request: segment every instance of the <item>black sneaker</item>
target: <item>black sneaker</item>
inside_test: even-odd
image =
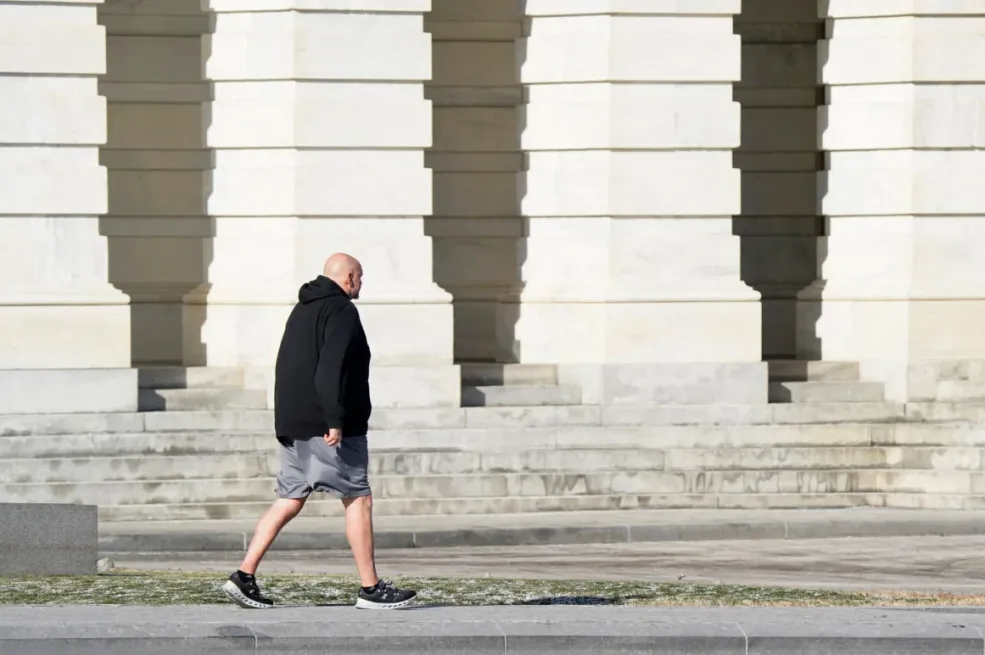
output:
[[[388,610],[399,609],[409,606],[417,595],[416,591],[396,589],[390,581],[380,580],[375,587],[368,590],[364,588],[360,589],[355,607],[359,609]]]
[[[273,607],[273,601],[263,596],[257,584],[255,576],[238,571],[231,575],[228,581],[222,586],[222,590],[230,600],[244,608],[253,609],[265,609]]]

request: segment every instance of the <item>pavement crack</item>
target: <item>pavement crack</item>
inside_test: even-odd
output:
[[[503,639],[504,651],[503,651],[505,655],[508,655],[509,651],[509,645],[508,638],[506,632],[501,625],[498,620],[493,620],[492,622],[500,631],[502,635]]]
[[[739,629],[742,634],[744,638],[744,651],[745,655],[749,655],[749,639],[748,635],[740,622],[735,622],[734,625]]]

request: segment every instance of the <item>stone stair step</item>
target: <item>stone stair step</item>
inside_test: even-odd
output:
[[[169,366],[138,367],[138,380],[140,389],[179,389],[202,388],[242,388],[244,384],[244,372],[242,368],[226,367],[191,367]]]
[[[138,407],[140,411],[148,412],[159,411],[217,411],[243,409],[267,410],[267,392],[259,389],[231,389],[193,388],[191,389],[140,389],[138,399]]]
[[[879,403],[885,401],[885,392],[883,383],[863,382],[770,382],[769,387],[769,399],[771,403]]]
[[[524,364],[467,363],[462,363],[460,367],[463,386],[486,386],[497,385],[502,386],[543,385],[550,386],[558,384],[557,367],[552,365]]]
[[[451,475],[377,475],[372,480],[375,498],[442,498],[612,495],[643,494],[794,493],[860,493],[985,494],[985,473],[980,471],[902,470],[863,469],[856,470],[648,471],[624,471]],[[0,484],[0,496],[11,502],[80,503],[100,505],[241,502],[271,499],[275,485],[273,477],[246,479],[212,479],[108,482]]]
[[[832,403],[760,405],[614,406],[604,407],[583,405],[548,407],[506,407],[405,409],[375,409],[370,422],[371,430],[427,430],[440,431],[470,428],[502,429],[604,426],[610,428],[649,426],[796,425],[855,423],[897,424],[901,422],[924,423],[959,422],[985,424],[985,403]],[[171,411],[167,412],[0,415],[0,438],[21,435],[65,435],[144,432],[237,431],[273,433],[273,412],[269,410],[228,410],[224,411]]]
[[[463,407],[494,407],[553,406],[578,405],[581,403],[581,391],[578,387],[568,386],[524,385],[522,386],[463,386],[461,400]]]
[[[784,360],[773,360],[768,362],[769,378],[770,382],[804,382],[808,381],[825,382],[852,382],[860,380],[860,365],[856,362],[818,361]]]
[[[738,510],[696,509],[685,512],[677,510],[632,510],[545,512],[520,514],[376,515],[376,545],[377,549],[625,543],[740,540],[934,536],[979,536],[985,533],[985,516],[980,512],[966,510],[946,511],[903,510],[880,508],[852,508],[819,510]],[[186,520],[99,522],[99,549],[101,553],[221,552],[244,551],[256,527],[256,517],[236,520]],[[310,517],[304,512],[278,536],[275,549],[292,551],[349,550],[341,511],[328,516]],[[324,511],[329,512],[337,503],[328,501]]]
[[[604,426],[431,430],[391,430],[370,432],[371,451],[385,450],[410,453],[433,449],[479,452],[522,451],[533,449],[613,449],[756,448],[907,446],[945,447],[985,447],[985,426],[962,423],[839,423],[835,424],[713,425],[637,426],[610,427]],[[58,439],[41,439],[34,436],[0,437],[0,459],[57,457],[72,458],[124,456],[256,453],[274,449],[277,443],[270,432],[224,431],[169,431],[165,432],[62,434]]]
[[[376,450],[371,453],[370,467],[373,476],[483,475],[488,474],[648,471],[686,472],[712,471],[832,471],[851,472],[868,469],[921,471],[925,470],[982,471],[985,460],[984,448],[883,447],[742,448],[719,447],[666,449],[612,448],[601,449],[579,448],[489,452],[434,449],[422,452]],[[258,451],[233,453],[206,453],[190,455],[161,455],[0,459],[0,483],[24,484],[32,483],[147,482],[174,480],[270,478],[277,475],[281,463],[275,446]]]
[[[876,507],[928,510],[985,510],[985,495],[882,493],[773,493],[767,494],[630,494],[618,495],[419,499],[415,498],[374,499],[374,513],[383,516],[423,516],[505,514],[522,514],[538,512],[572,512],[576,511],[720,509],[746,510],[785,509],[831,509]],[[99,512],[100,521],[115,522],[181,520],[257,520],[270,506],[270,500],[240,503],[204,503],[100,506]],[[312,518],[342,515],[341,503],[334,500],[311,499],[305,506],[305,516]]]
[[[907,405],[881,402],[877,403],[801,403],[758,405],[681,406],[607,407],[603,409],[602,424],[607,425],[663,425],[732,424],[738,425],[803,424],[871,422],[898,422],[907,419]],[[949,420],[942,411],[935,420]]]

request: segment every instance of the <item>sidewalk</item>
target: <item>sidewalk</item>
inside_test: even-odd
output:
[[[502,515],[420,516],[376,516],[377,549],[410,548],[636,543],[676,541],[708,541],[746,539],[808,539],[842,537],[935,536],[985,535],[985,512],[871,509],[837,510],[687,510],[584,512]],[[101,523],[99,544],[101,553],[244,551],[254,529],[254,521],[198,521]],[[342,518],[301,518],[290,524],[273,547],[279,550],[324,550],[347,549]]]
[[[226,653],[456,653],[487,654],[614,653],[718,655],[765,653],[914,654],[937,653],[982,653],[985,649],[985,615],[970,609],[910,610],[902,609],[685,609],[612,607],[521,607],[447,608],[429,607],[399,612],[361,612],[348,607],[286,607],[280,610],[254,611],[223,607],[24,607],[0,608],[0,653],[95,654],[167,653],[171,655]]]

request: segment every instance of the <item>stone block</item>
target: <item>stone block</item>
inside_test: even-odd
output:
[[[818,403],[839,402],[881,402],[884,398],[884,390],[882,384],[871,382],[837,382],[798,381],[794,382],[771,382],[769,388],[770,402]]]
[[[433,173],[434,195],[434,215],[444,217],[454,217],[513,216],[519,213],[522,183],[525,174],[512,172],[458,172],[437,172]]]
[[[112,83],[193,83],[203,81],[202,68],[203,52],[200,35],[175,36],[112,35],[107,38],[107,66],[105,81]]]
[[[94,575],[96,571],[98,538],[97,507],[77,505],[0,503],[0,523],[5,527],[0,533],[0,576]]]
[[[423,216],[431,213],[431,173],[424,167],[423,153],[410,150],[272,150],[221,150],[216,152],[216,168],[212,175],[213,190],[207,207],[212,215],[243,216]],[[254,193],[242,194],[244,188],[254,189]]]
[[[600,84],[567,84],[533,85],[529,88],[522,145],[525,151],[584,149],[669,149],[706,148],[729,149],[739,146],[739,104],[732,102],[731,91],[727,85],[671,84]]]
[[[577,387],[569,386],[544,385],[540,386],[530,385],[516,385],[514,386],[466,386],[462,388],[462,406],[471,407],[482,407],[503,406],[507,407],[581,405],[581,393]]]
[[[205,147],[204,130],[207,109],[198,103],[172,103],[168,104],[154,103],[110,102],[107,109],[108,135],[106,146],[110,148],[164,150],[201,149]],[[148,123],[152,123],[155,129],[148,129]]]
[[[216,84],[208,135],[209,146],[220,148],[304,147],[309,148],[422,148],[430,145],[431,121],[430,103],[424,99],[420,88],[409,84],[355,83],[343,84],[281,82],[241,82]],[[332,121],[324,120],[327,107],[332,109]]]
[[[529,38],[517,41],[521,52],[521,80],[526,84],[620,81],[645,82],[712,82],[729,83],[740,80],[740,36],[732,34],[732,16],[589,16],[533,17]]]
[[[736,364],[710,364],[691,362],[687,363],[605,365],[600,371],[603,380],[603,403],[607,405],[748,405],[765,404],[767,400],[768,370],[765,363],[755,362]]]
[[[96,23],[96,5],[63,6],[34,3],[28,4],[8,3],[0,6],[0,43],[5,44],[0,54],[0,73],[82,75],[99,75],[105,71],[106,54],[104,29]]]
[[[516,74],[517,50],[512,41],[488,41],[484,42],[455,40],[457,41],[435,41],[432,46],[433,52],[433,72],[429,82],[433,86],[502,87],[518,85]]]
[[[525,15],[530,16],[556,16],[611,15],[628,14],[635,15],[684,13],[677,0],[571,0],[562,4],[552,0],[525,0]],[[686,10],[687,15],[712,15],[725,16],[739,14],[742,9],[742,0],[690,0]]]
[[[461,374],[458,366],[447,365],[445,366],[375,366],[371,368],[370,381],[373,404],[375,408],[383,409],[460,407],[461,395]]]
[[[144,389],[218,388],[243,388],[246,384],[244,371],[239,368],[201,367],[184,367],[146,366],[138,369],[139,388]],[[259,388],[251,386],[247,388]]]
[[[913,16],[945,16],[980,15],[980,7],[972,0],[893,0],[827,0],[824,16],[831,18],[863,18]]]
[[[829,91],[829,105],[820,109],[819,122],[822,129],[822,143],[825,150],[889,149],[904,148],[956,148],[981,147],[985,142],[985,86],[970,84],[953,85],[939,84],[888,84],[832,87]]]
[[[963,18],[959,20],[938,17],[918,19],[900,17],[838,22],[836,38],[819,44],[819,56],[826,62],[822,71],[822,83],[835,85],[864,84],[952,82],[961,83],[985,81],[985,37],[974,31],[984,23],[982,18]],[[869,56],[874,49],[882,53],[880,57]]]
[[[55,215],[59,216],[86,215],[98,215],[106,212],[106,193],[107,175],[105,169],[99,166],[97,148],[49,148],[45,147],[27,148],[7,147],[0,150],[0,175],[5,181],[6,190],[0,202],[0,209],[7,215]]]
[[[114,216],[137,218],[161,216],[174,217],[200,217],[207,214],[206,205],[211,174],[203,170],[128,170],[114,169],[108,179],[109,208]]]
[[[266,391],[261,389],[140,389],[138,398],[139,410],[145,411],[223,411],[243,409],[256,410],[268,409]]]
[[[431,78],[430,40],[423,30],[423,20],[421,14],[334,12],[275,12],[253,13],[244,8],[234,13],[218,13],[212,43],[212,53],[206,65],[208,79],[223,81],[266,79],[273,80],[296,79],[371,81],[423,81]],[[255,56],[243,57],[241,50],[247,46]]]
[[[976,214],[980,212],[980,205],[974,182],[985,175],[985,159],[979,151],[946,151],[920,150],[907,151],[833,152],[829,154],[829,170],[827,176],[827,192],[823,199],[823,212],[829,215],[855,216],[876,215],[890,216],[920,214],[929,215],[945,215]]]
[[[52,144],[99,145],[106,139],[105,122],[97,119],[106,112],[106,100],[97,94],[95,79],[83,77],[67,78],[24,76],[8,77],[0,76],[0,96],[8,100],[0,108],[0,144]],[[73,111],[65,111],[65,105],[71,106]]]
[[[467,152],[472,151],[486,153],[503,151],[510,152],[517,150],[517,143],[519,139],[519,112],[513,107],[438,107],[434,111],[434,135],[432,151],[449,152]]]
[[[116,412],[132,412],[137,410],[137,373],[136,369],[85,368],[81,369],[42,369],[0,370],[0,414],[85,413]]]
[[[254,11],[258,12],[295,10],[310,11],[339,12],[404,13],[421,13],[427,11],[431,0],[237,0],[207,0],[207,7],[216,12],[235,12]]]
[[[525,175],[526,192],[521,204],[522,214],[530,216],[729,216],[739,213],[740,173],[732,168],[731,150],[701,151],[539,152],[528,154],[528,171]]]

